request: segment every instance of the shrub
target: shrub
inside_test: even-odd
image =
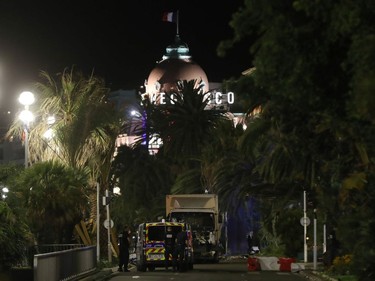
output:
[[[351,273],[353,271],[351,270],[352,264],[352,259],[353,259],[352,255],[348,254],[345,255],[336,257],[335,257],[333,261],[332,265],[329,269],[329,272],[336,275],[347,275]]]
[[[26,257],[28,244],[29,246],[31,242],[31,236],[30,232],[28,228],[22,221],[17,218],[12,211],[8,206],[6,202],[0,201],[0,249],[1,247],[0,256],[0,265],[6,269],[18,264],[22,263]]]

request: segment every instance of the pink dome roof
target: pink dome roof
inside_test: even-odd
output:
[[[167,93],[175,90],[177,81],[189,80],[197,80],[197,83],[203,82],[203,91],[206,92],[209,90],[209,85],[206,73],[204,71],[200,66],[191,60],[188,47],[185,43],[181,41],[179,35],[176,35],[175,42],[166,48],[166,53],[163,58],[154,68],[150,73],[148,78],[145,84],[147,93],[152,94],[163,92]]]
[[[173,58],[169,58],[162,61],[158,63],[152,71],[151,71],[147,80],[146,91],[147,93],[165,92],[167,93],[174,90],[176,87],[176,82],[180,80],[186,80],[188,81],[193,80],[197,80],[197,84],[202,81],[204,84],[204,92],[208,91],[208,81],[207,76],[203,69],[199,65],[194,62],[190,60],[185,60]]]

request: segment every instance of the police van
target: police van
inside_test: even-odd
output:
[[[192,242],[192,232],[189,224],[180,222],[163,222],[153,222],[143,223],[139,225],[138,229],[136,249],[136,265],[138,271],[147,271],[145,270],[153,271],[157,267],[171,267],[173,262],[172,257],[172,253],[169,246],[173,245],[177,235],[181,231],[185,231],[187,235],[187,245],[185,250],[184,265],[185,269],[193,269],[193,264],[194,260]],[[167,258],[166,255],[166,250],[167,252]]]

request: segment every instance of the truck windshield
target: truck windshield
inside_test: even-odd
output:
[[[190,224],[193,230],[198,230],[213,231],[214,229],[215,224],[214,220],[214,216],[212,213],[194,212],[173,212],[171,215],[171,219],[177,221],[182,221],[186,222]]]

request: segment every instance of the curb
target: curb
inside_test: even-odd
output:
[[[316,271],[312,271],[312,273],[322,277],[323,279],[324,277],[324,280],[334,281],[338,281],[339,280],[331,277],[330,277],[327,275],[321,272]]]
[[[303,270],[299,272],[299,273],[309,280],[314,281],[338,281],[337,279],[330,277],[321,272],[315,271]]]

